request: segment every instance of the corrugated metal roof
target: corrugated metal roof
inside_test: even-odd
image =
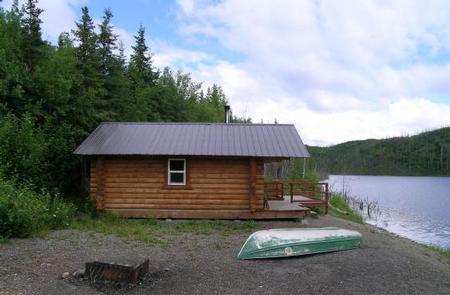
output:
[[[289,124],[235,124],[213,123],[101,123],[73,153],[80,155],[165,155],[172,156],[176,155],[193,156],[242,156],[265,157],[309,157],[309,154],[294,126]]]

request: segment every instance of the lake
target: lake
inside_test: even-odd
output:
[[[360,211],[365,218],[366,222],[401,236],[411,239],[420,243],[431,244],[450,249],[450,177],[420,177],[388,176],[354,176],[330,175],[328,181],[333,191],[340,192],[344,191],[349,195],[358,199],[374,203],[377,209],[368,217],[366,208]]]

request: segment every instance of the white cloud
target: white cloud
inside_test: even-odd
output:
[[[65,31],[69,33],[74,26],[75,21],[77,21],[77,16],[75,11],[76,7],[78,7],[82,4],[86,2],[85,0],[39,0],[39,7],[43,9],[42,18],[43,22],[42,25],[42,29],[44,33],[42,38],[52,41],[56,41],[60,33]]]
[[[43,39],[44,39],[54,42],[58,39],[59,34],[64,31],[69,32],[74,26],[75,21],[78,19],[75,11],[80,5],[85,4],[88,0],[40,0],[38,3],[38,7],[44,10],[41,16],[42,22]],[[3,6],[9,9],[13,1],[9,0],[8,1],[4,1]],[[20,6],[26,1],[22,0],[18,2]]]
[[[423,2],[406,0],[388,1],[315,0],[303,1],[251,1],[226,0],[219,2],[198,2],[182,5],[179,30],[186,38],[213,39],[231,52],[237,52],[244,57],[238,64],[217,60],[215,64],[197,65],[197,76],[223,85],[235,109],[244,110],[258,122],[261,117],[267,121],[294,122],[308,142],[329,144],[347,140],[398,135],[450,124],[450,102],[442,103],[433,102],[431,98],[449,99],[450,87],[450,7],[447,1],[441,0]]]

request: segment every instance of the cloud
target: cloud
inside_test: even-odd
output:
[[[43,22],[42,24],[43,38],[53,42],[57,41],[58,37],[61,32],[69,32],[74,26],[75,21],[77,21],[77,16],[75,10],[79,8],[81,5],[86,4],[87,0],[40,0],[38,3],[38,7],[44,10],[41,16]],[[11,7],[13,0],[7,0],[9,1],[4,1],[3,6],[7,8]],[[19,5],[22,5],[25,1],[19,1]]]
[[[423,2],[406,0],[388,1],[335,1],[331,0],[289,1],[225,0],[220,2],[190,1],[189,5],[180,3],[179,32],[188,39],[211,40],[230,52],[242,55],[244,60],[233,62],[220,59],[206,65],[197,64],[198,78],[208,78],[222,85],[229,96],[233,106],[248,112],[257,121],[261,118],[271,121],[276,117],[279,122],[294,122],[308,142],[328,144],[358,138],[391,136],[448,125],[450,82],[450,12],[447,1],[441,0]]]

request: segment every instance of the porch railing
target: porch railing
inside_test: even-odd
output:
[[[298,203],[302,206],[312,208],[325,207],[325,213],[328,213],[328,209],[330,196],[329,185],[325,182],[314,182],[299,180],[271,180],[269,181],[265,181],[265,196],[267,200],[284,200],[284,196],[288,196],[291,203]]]

